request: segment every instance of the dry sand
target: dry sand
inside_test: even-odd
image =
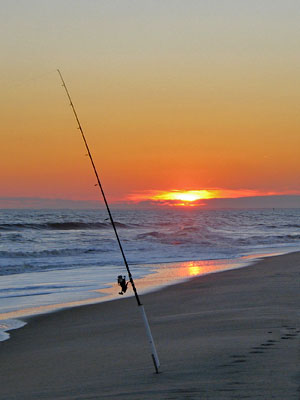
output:
[[[300,399],[300,363],[299,350],[300,328],[299,318],[300,292],[300,252],[287,255],[268,258],[246,268],[199,277],[182,284],[171,286],[160,291],[141,296],[150,321],[161,363],[161,373],[155,375],[140,314],[134,298],[124,298],[120,300],[65,310],[32,318],[24,328],[12,332],[11,339],[0,344],[0,399],[56,399],[222,399],[276,399],[281,400]]]

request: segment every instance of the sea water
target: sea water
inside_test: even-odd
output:
[[[11,318],[43,312],[63,307],[104,300],[112,297],[112,292],[108,288],[115,284],[118,274],[126,275],[126,271],[111,224],[104,210],[27,210],[0,210],[0,320],[2,320],[2,337],[8,337],[3,332],[8,330],[11,321],[12,329],[20,324]],[[242,266],[248,260],[258,255],[283,253],[300,249],[300,209],[228,210],[204,210],[189,207],[151,210],[113,210],[113,216],[134,279],[138,281],[142,290],[157,287],[191,276]],[[118,287],[113,290],[118,297]]]

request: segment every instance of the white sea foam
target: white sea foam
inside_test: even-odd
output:
[[[4,341],[10,338],[10,334],[7,332],[15,329],[18,329],[26,325],[27,324],[23,321],[15,319],[9,319],[7,320],[0,320],[0,341]]]

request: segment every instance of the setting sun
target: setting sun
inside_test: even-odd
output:
[[[152,205],[165,206],[205,207],[209,202],[218,199],[233,199],[249,197],[273,196],[278,195],[283,193],[272,192],[270,191],[248,190],[244,189],[234,190],[219,188],[212,189],[190,190],[183,190],[175,189],[166,191],[158,190],[149,190],[133,193],[123,198],[128,202]],[[290,191],[284,194],[297,194]]]
[[[184,191],[175,190],[167,192],[166,192],[153,196],[153,200],[180,200],[184,202],[193,202],[197,200],[205,199],[209,199],[215,197],[217,193],[217,191],[202,190],[194,190]]]
[[[136,193],[128,196],[126,200],[135,201],[133,202],[149,201],[157,204],[171,206],[191,206],[202,205],[198,202],[201,200],[204,200],[216,198],[220,196],[220,191],[215,189],[188,190],[182,190],[175,189],[167,191],[146,191],[142,193]]]

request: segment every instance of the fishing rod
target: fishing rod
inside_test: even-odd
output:
[[[103,189],[92,155],[90,150],[81,124],[73,102],[70,95],[69,91],[66,85],[62,75],[59,69],[56,69],[59,75],[67,96],[79,129],[86,148],[87,152],[89,158],[100,190],[114,231],[119,247],[122,256],[128,275],[138,306],[141,312],[147,335],[151,348],[151,354],[155,369],[155,372],[158,373],[160,364],[158,356],[148,320],[144,307],[141,302],[135,286],[135,284],[122,246],[112,214]]]

